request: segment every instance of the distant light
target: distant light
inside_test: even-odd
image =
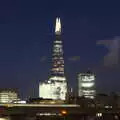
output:
[[[67,111],[65,110],[63,110],[61,111],[62,115],[66,115],[67,113]]]
[[[6,117],[2,118],[0,118],[0,120],[10,120],[10,118]]]
[[[56,34],[60,34],[61,32],[61,25],[60,18],[56,18],[56,22],[55,31]]]
[[[112,106],[105,106],[105,108],[112,108]]]
[[[60,114],[55,113],[38,113],[35,115],[40,116],[56,116]]]
[[[97,113],[96,116],[98,117],[102,117],[102,113]]]
[[[118,115],[116,115],[113,117],[117,120],[119,120],[119,119]]]
[[[94,86],[94,83],[82,83],[81,86],[84,87],[90,87]]]

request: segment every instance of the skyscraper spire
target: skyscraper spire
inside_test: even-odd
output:
[[[61,33],[61,25],[60,18],[57,17],[56,19],[55,32],[56,35],[60,35]]]

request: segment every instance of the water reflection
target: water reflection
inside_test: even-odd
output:
[[[0,120],[10,120],[10,118],[8,117],[3,117],[5,118],[1,117],[0,116]]]
[[[81,116],[82,115],[74,116],[68,116],[64,117],[66,116],[60,117],[56,117],[50,116],[52,117],[45,116],[41,116],[43,117],[39,116],[41,117],[35,116],[26,116],[22,115],[21,117],[21,115],[17,116],[19,115],[7,117],[0,117],[0,120],[120,120],[119,116],[118,115],[114,115],[110,114],[112,115],[106,115],[102,117],[100,116],[101,117],[91,116],[85,116],[87,115]]]

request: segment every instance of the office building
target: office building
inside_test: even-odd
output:
[[[63,48],[63,42],[61,38],[61,25],[60,18],[58,18],[56,19],[55,34],[55,39],[53,43],[52,60],[52,66],[50,75],[47,81],[43,82],[40,82],[39,87],[39,97],[45,98],[45,99],[47,98],[57,100],[64,100],[66,99],[67,89],[67,83],[66,78],[64,72],[64,65]]]
[[[14,101],[18,100],[18,92],[16,90],[12,89],[0,89],[0,103],[12,103]]]
[[[78,96],[84,96],[86,98],[94,98],[95,96],[96,91],[95,90],[95,76],[91,71],[87,71],[89,72],[83,73],[78,74]]]

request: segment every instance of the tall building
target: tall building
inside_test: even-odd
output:
[[[95,76],[91,71],[87,71],[89,72],[83,73],[78,74],[78,96],[83,96],[87,98],[94,98],[96,93],[95,88]]]
[[[48,80],[44,82],[40,82],[39,87],[39,97],[52,99],[59,100],[64,100],[66,99],[67,89],[67,83],[66,78],[64,72],[64,65],[63,48],[63,43],[61,39],[61,25],[60,18],[56,18],[55,35],[55,39],[53,43],[52,60],[52,64],[51,73]]]
[[[18,93],[16,90],[12,89],[0,89],[0,103],[11,103],[15,101],[19,100]]]

